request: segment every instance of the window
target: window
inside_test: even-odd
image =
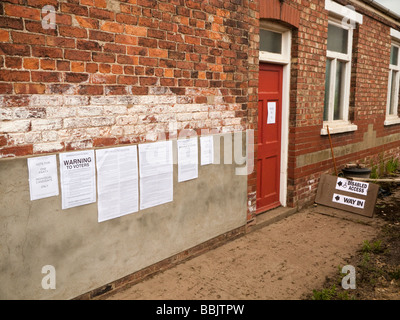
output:
[[[260,30],[259,37],[260,39],[259,56],[260,61],[270,62],[282,64],[286,64],[290,62],[290,47],[291,39],[290,30],[278,25],[269,22],[264,20],[260,20]]]
[[[396,124],[394,123],[399,123],[398,111],[399,95],[400,71],[400,60],[399,56],[400,52],[400,44],[393,43],[391,47],[391,51],[389,69],[388,92],[387,101],[387,105],[386,118],[385,125]]]
[[[272,31],[263,29],[260,29],[260,51],[264,51],[279,54],[283,53],[282,52],[282,34],[277,32]]]
[[[348,25],[342,25],[341,23],[331,20],[328,25],[327,59],[326,64],[325,93],[323,118],[324,122],[324,127],[320,134],[327,134],[326,126],[329,125],[331,133],[336,133],[356,130],[357,126],[350,124],[348,120],[349,106],[351,67],[353,29]]]

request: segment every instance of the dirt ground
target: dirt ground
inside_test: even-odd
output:
[[[364,242],[361,247],[347,263],[356,267],[356,289],[346,292],[341,289],[339,273],[327,277],[322,289],[317,293],[320,298],[335,300],[351,299],[362,300],[400,300],[400,186],[397,184],[381,184],[380,194],[377,201],[375,212],[375,219],[381,221],[381,227],[378,233],[372,241]]]
[[[356,259],[365,242],[373,243],[380,233],[385,222],[380,215],[368,218],[352,214],[345,214],[334,212],[320,214],[319,205],[296,213],[280,221],[254,231],[204,254],[187,261],[128,288],[102,298],[109,300],[287,300],[312,299],[313,290],[319,290],[330,287],[332,279],[336,281],[339,266],[355,263],[358,272],[360,268]],[[393,286],[398,294],[399,286]]]

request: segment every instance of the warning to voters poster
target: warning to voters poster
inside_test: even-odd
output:
[[[94,150],[89,150],[87,151],[80,151],[60,154],[60,174],[62,197],[62,209],[66,209],[91,203],[96,202],[95,160]]]

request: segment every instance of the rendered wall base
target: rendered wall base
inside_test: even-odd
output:
[[[101,223],[97,223],[97,204],[86,205],[66,210],[61,210],[61,196],[32,201],[29,197],[27,159],[0,160],[0,299],[72,299],[110,283],[230,231],[246,225],[247,199],[247,176],[235,175],[235,165],[217,164],[199,167],[199,179],[177,183],[177,166],[174,164],[174,201],[169,203]],[[53,265],[56,271],[56,289],[42,289],[42,280],[46,275],[41,273],[44,265]]]

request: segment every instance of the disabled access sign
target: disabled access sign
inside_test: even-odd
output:
[[[325,206],[350,212],[369,217],[373,216],[378,194],[379,188],[377,184],[342,178],[326,174],[322,174],[319,184],[315,202]]]

